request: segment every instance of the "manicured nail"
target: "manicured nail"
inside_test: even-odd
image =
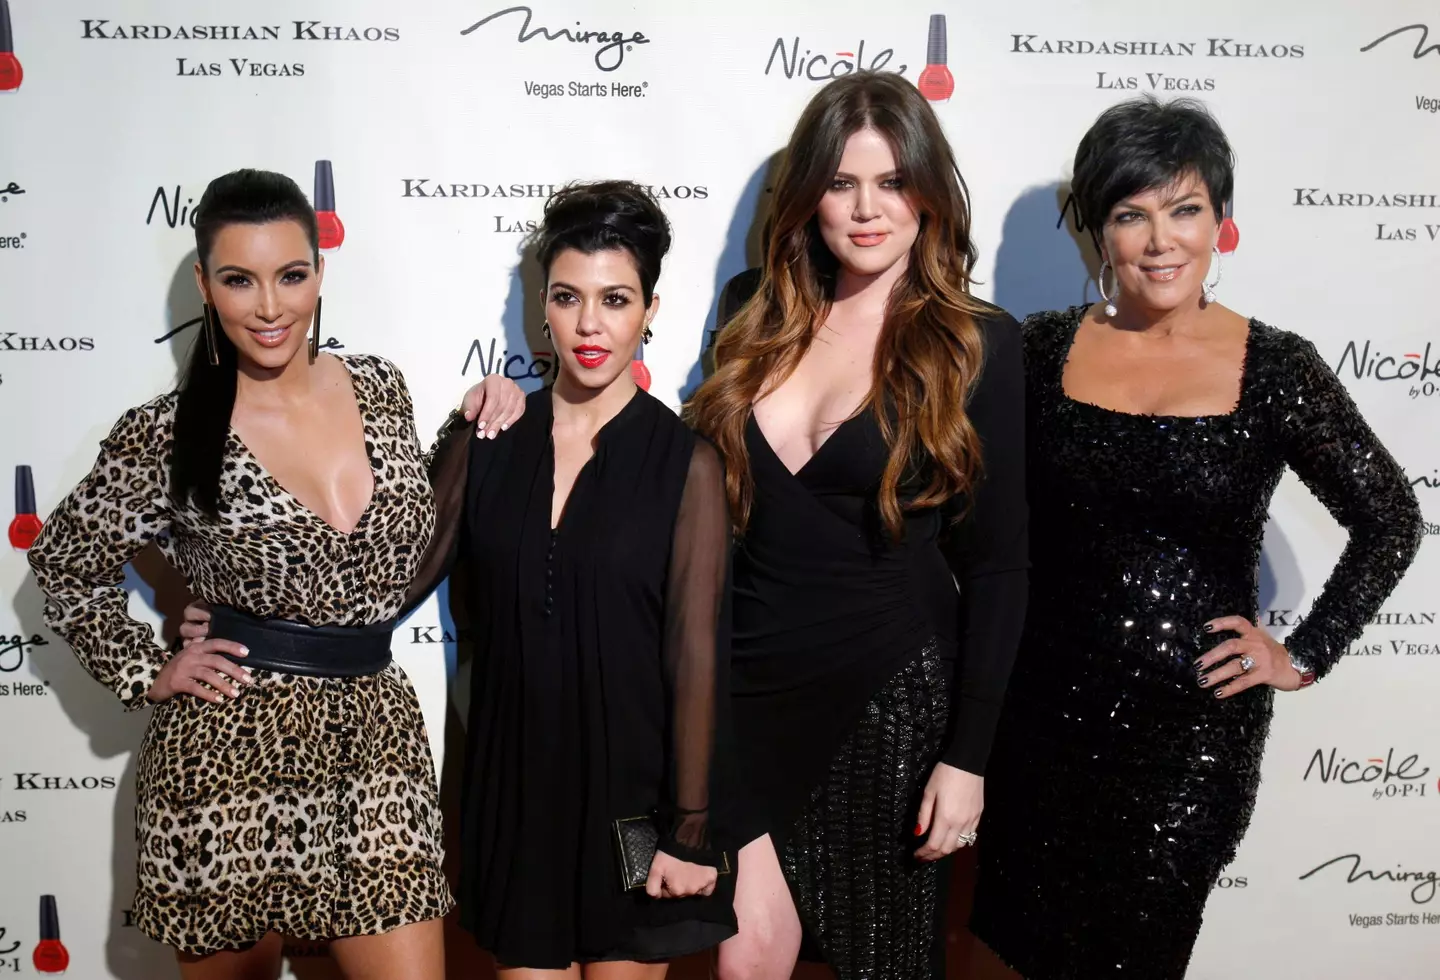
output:
[[[923,832],[923,828],[918,822],[914,830],[914,836],[920,836]]]
[[[1210,683],[1211,679],[1207,676],[1202,676],[1198,680],[1198,685],[1202,687],[1206,686]]]
[[[249,652],[250,652],[248,648],[249,647],[241,646],[239,656],[248,656]]]
[[[486,427],[486,422],[482,420],[477,425],[477,431],[481,431],[483,432]]]
[[[1214,632],[1214,626],[1208,623],[1203,626],[1205,632]]]
[[[507,431],[510,423],[506,423],[501,426],[501,431]]]
[[[1214,692],[1214,696],[1218,698],[1222,697],[1225,693],[1223,689],[1218,689]]]

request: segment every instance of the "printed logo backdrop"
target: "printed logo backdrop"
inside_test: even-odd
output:
[[[1432,1],[1224,0],[1178,7],[1131,0],[964,2],[560,0],[448,0],[412,5],[355,0],[198,5],[180,0],[0,0],[0,480],[11,544],[0,570],[0,972],[27,975],[67,959],[71,976],[138,979],[174,974],[169,955],[132,928],[134,759],[147,714],[126,714],[46,628],[24,553],[46,515],[92,463],[99,440],[123,411],[169,387],[198,330],[199,304],[192,281],[194,207],[210,177],[244,165],[285,171],[315,196],[327,254],[324,347],[384,354],[407,372],[423,439],[472,382],[497,371],[531,389],[554,376],[555,360],[541,332],[539,271],[517,251],[553,189],[571,179],[624,176],[649,184],[666,207],[677,237],[659,287],[664,306],[637,374],[673,405],[701,379],[720,285],[753,261],[773,163],[806,100],[824,81],[862,68],[898,73],[918,86],[948,129],[973,197],[980,294],[1019,315],[1096,298],[1094,256],[1066,207],[1068,166],[1078,139],[1100,109],[1135,93],[1202,97],[1220,117],[1239,155],[1237,189],[1223,235],[1225,304],[1311,338],[1412,477],[1429,529],[1417,564],[1330,679],[1302,694],[1280,696],[1257,811],[1247,840],[1212,896],[1191,977],[1433,977],[1439,952],[1440,741],[1433,715],[1440,684],[1440,277],[1440,10]],[[1262,624],[1281,637],[1306,614],[1346,536],[1293,475],[1278,492],[1261,570]],[[397,632],[396,656],[418,687],[438,758],[463,718],[466,628],[433,600]],[[129,575],[135,615],[160,625],[184,606],[183,582],[150,554]]]

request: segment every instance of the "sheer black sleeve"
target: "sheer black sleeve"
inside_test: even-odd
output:
[[[710,794],[718,702],[722,696],[729,651],[728,601],[731,529],[721,457],[708,442],[697,440],[690,464],[675,527],[665,598],[663,661],[670,698],[670,785],[674,818],[669,834],[661,839],[660,849],[683,860],[714,864],[709,831]]]
[[[463,535],[466,490],[471,446],[474,440],[471,425],[457,412],[453,412],[442,426],[431,449],[423,455],[435,500],[436,512],[435,530],[418,566],[400,613],[401,619],[419,606],[453,570]]]
[[[968,413],[982,444],[984,475],[969,500],[970,507],[947,541],[947,556],[960,589],[962,616],[961,642],[956,672],[953,737],[942,761],[957,768],[983,776],[1024,624],[1028,599],[1028,518],[1025,469],[1025,396],[1021,333],[1012,317],[1001,313],[980,320],[986,349],[983,370],[969,401]]]
[[[1273,398],[1283,399],[1284,460],[1349,534],[1347,545],[1309,613],[1284,641],[1288,651],[1322,677],[1334,667],[1381,607],[1415,557],[1423,536],[1423,521],[1417,498],[1403,471],[1369,427],[1342,384],[1309,341],[1292,336],[1293,350],[1286,352],[1291,390],[1273,393]]]

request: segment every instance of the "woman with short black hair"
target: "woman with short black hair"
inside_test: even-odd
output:
[[[1237,849],[1254,803],[1275,690],[1294,691],[1329,673],[1393,589],[1415,555],[1422,529],[1416,498],[1403,474],[1310,341],[1230,311],[1218,303],[1220,224],[1233,187],[1232,151],[1217,123],[1197,102],[1125,102],[1104,112],[1080,143],[1074,166],[1074,200],[1100,251],[1102,303],[1032,316],[1024,324],[1032,536],[1030,612],[991,759],[973,930],[1028,980],[1107,977],[1182,978],[1210,890]],[[1258,565],[1269,500],[1288,465],[1350,532],[1350,541],[1308,616],[1281,644],[1257,627]]]

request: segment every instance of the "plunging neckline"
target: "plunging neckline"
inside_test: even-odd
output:
[[[555,476],[557,461],[554,433],[554,415],[553,392],[546,401],[548,408],[547,415],[550,481],[549,507],[545,518],[553,540],[558,538],[570,512],[583,479],[593,468],[602,450],[605,433],[631,413],[644,391],[637,386],[633,394],[618,411],[597,430],[594,436],[594,450],[578,470],[563,503],[557,520],[552,521],[556,493]]]
[[[371,477],[370,494],[362,511],[354,526],[348,531],[341,530],[303,502],[280,482],[252,449],[248,446],[232,423],[228,427],[229,434],[239,448],[260,470],[262,477],[306,514],[335,533],[347,538],[354,536],[367,520],[378,495],[378,480],[373,465],[369,464],[370,454],[364,447],[364,431],[367,417],[368,401],[362,393],[362,384],[344,357],[335,356],[346,372],[358,410],[362,432],[362,452],[365,456]]]
[[[819,457],[845,426],[849,425],[864,414],[866,407],[863,403],[855,412],[836,425],[799,468],[792,471],[779,456],[759,422],[752,409],[750,420],[769,454],[792,478],[800,479],[802,475]]]

